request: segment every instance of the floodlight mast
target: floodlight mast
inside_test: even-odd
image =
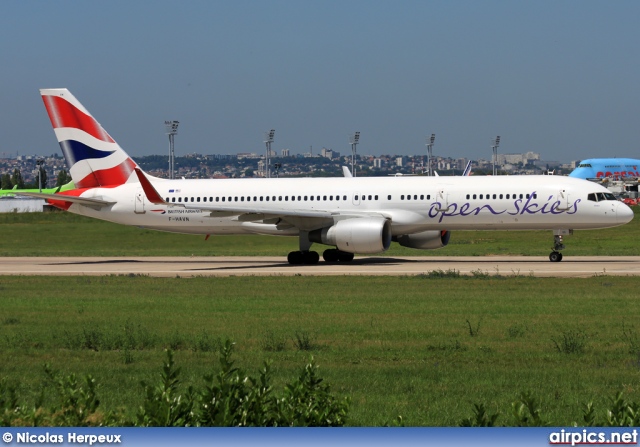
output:
[[[428,152],[428,164],[428,176],[432,176],[433,175],[432,164],[432,151],[435,140],[435,133],[432,133],[430,137],[426,139],[426,144]]]
[[[275,129],[271,129],[269,132],[265,132],[264,137],[264,142],[266,145],[266,152],[264,170],[265,168],[265,178],[270,178],[271,176],[270,158],[271,152],[271,145],[274,140]]]
[[[174,180],[175,176],[175,163],[174,142],[174,138],[177,133],[179,121],[174,120],[170,121],[165,121],[166,132],[169,138],[169,178]]]
[[[356,166],[355,164],[356,160],[357,144],[359,143],[360,133],[359,131],[356,131],[355,134],[349,137],[349,142],[351,146],[352,150],[351,169],[353,178],[354,177],[356,177]]]
[[[499,145],[501,136],[496,136],[496,138],[492,140],[493,160],[493,176],[497,175],[496,167],[497,161],[497,152]]]
[[[36,163],[38,167],[38,175],[39,191],[41,194],[42,190],[42,166],[44,162],[44,158],[40,157],[38,157]]]

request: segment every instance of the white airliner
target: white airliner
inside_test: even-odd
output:
[[[560,176],[537,176],[369,177],[167,180],[146,175],[67,89],[42,89],[41,95],[77,189],[53,194],[30,194],[48,199],[49,203],[74,213],[122,224],[163,231],[194,234],[261,234],[299,237],[299,250],[287,254],[290,264],[316,264],[319,260],[318,253],[310,250],[313,243],[331,246],[322,253],[326,262],[350,262],[356,254],[371,254],[386,251],[393,240],[403,246],[424,250],[441,248],[448,244],[452,230],[553,230],[554,240],[550,261],[562,260],[563,236],[576,230],[613,227],[628,223],[633,217],[632,209],[619,201],[605,188],[588,181]]]

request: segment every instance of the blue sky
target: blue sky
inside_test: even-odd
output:
[[[181,122],[176,142],[176,153],[228,154],[264,151],[263,133],[276,128],[274,149],[301,153],[326,147],[349,155],[348,136],[360,130],[359,154],[426,154],[425,137],[435,132],[434,155],[491,159],[490,139],[501,135],[500,153],[539,152],[544,159],[566,161],[608,156],[639,157],[638,120],[640,116],[640,1],[375,1],[344,0],[338,1],[126,1],[5,1],[0,7],[0,65],[4,87],[0,93],[0,118],[3,125],[0,154],[59,154],[59,149],[37,89],[67,87],[131,156],[169,153],[163,121],[174,118]]]

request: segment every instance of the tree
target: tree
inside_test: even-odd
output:
[[[68,183],[72,180],[70,176],[67,172],[67,171],[63,169],[64,170],[60,170],[58,174],[56,183],[56,187],[62,186]]]
[[[22,177],[21,172],[18,168],[15,168],[12,176],[11,177],[11,181],[14,186],[17,185],[18,189],[24,189],[25,187],[24,181]]]
[[[13,188],[13,184],[11,179],[11,175],[9,173],[5,173],[2,177],[2,188],[6,190],[11,189]]]

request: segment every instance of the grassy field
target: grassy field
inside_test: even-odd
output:
[[[608,399],[618,391],[640,402],[640,303],[637,299],[640,277],[600,277],[581,279],[514,277],[457,277],[451,272],[442,272],[441,277],[298,277],[160,278],[120,276],[100,277],[0,277],[0,376],[19,385],[20,393],[32,402],[40,392],[52,393],[41,368],[45,362],[64,373],[93,374],[100,385],[99,393],[104,406],[134,412],[142,398],[141,380],[155,380],[165,357],[163,350],[172,347],[186,383],[200,384],[203,376],[218,364],[217,348],[226,337],[237,342],[237,364],[254,375],[264,359],[271,359],[278,384],[289,381],[313,354],[324,378],[340,396],[351,396],[350,424],[356,426],[386,425],[401,416],[407,425],[449,426],[473,415],[473,403],[484,403],[490,413],[501,412],[498,424],[510,424],[511,403],[528,390],[540,399],[543,414],[553,426],[581,422],[582,404],[592,400],[602,414]],[[297,239],[255,236],[201,237],[154,232],[97,221],[65,213],[0,214],[0,256],[153,256],[282,255],[297,248]],[[548,255],[552,240],[551,231],[501,232],[471,231],[454,233],[448,248],[424,252],[394,247],[384,255]],[[640,222],[636,219],[629,224],[615,229],[577,232],[566,240],[565,255],[640,255]]]
[[[0,227],[2,238],[0,245],[0,256],[234,256],[248,256],[255,255],[286,256],[287,252],[298,249],[297,238],[250,235],[242,236],[211,236],[207,242],[203,236],[172,234],[124,226],[67,213],[55,212],[51,213],[0,213]],[[450,244],[443,249],[426,251],[404,248],[394,243],[384,256],[433,256],[529,255],[542,256],[548,255],[553,244],[552,231],[461,231],[452,233]],[[574,235],[565,238],[567,249],[562,253],[566,256],[591,255],[640,255],[640,220],[636,217],[632,222],[621,227],[602,230],[576,231]],[[314,245],[314,249],[321,252],[326,246]],[[636,214],[640,213],[640,207],[635,207]]]
[[[636,299],[640,279],[630,277],[574,279],[515,277],[457,277],[446,275],[442,277],[343,277],[161,278],[117,276],[95,278],[0,277],[0,375],[19,385],[22,394],[32,400],[47,385],[41,367],[46,361],[63,373],[92,374],[100,384],[99,394],[106,409],[123,407],[133,413],[143,399],[139,380],[155,380],[168,346],[176,351],[176,360],[187,383],[200,384],[202,376],[218,364],[216,349],[222,340],[232,338],[237,344],[237,364],[254,375],[264,359],[271,359],[278,384],[292,379],[312,354],[320,367],[320,373],[338,395],[352,397],[350,424],[357,426],[385,425],[400,415],[408,426],[450,426],[472,415],[473,403],[484,403],[490,412],[501,412],[500,424],[510,424],[511,403],[525,390],[540,398],[543,414],[552,425],[567,425],[581,420],[582,404],[592,400],[602,413],[608,398],[623,390],[628,398],[640,401],[640,302]]]

